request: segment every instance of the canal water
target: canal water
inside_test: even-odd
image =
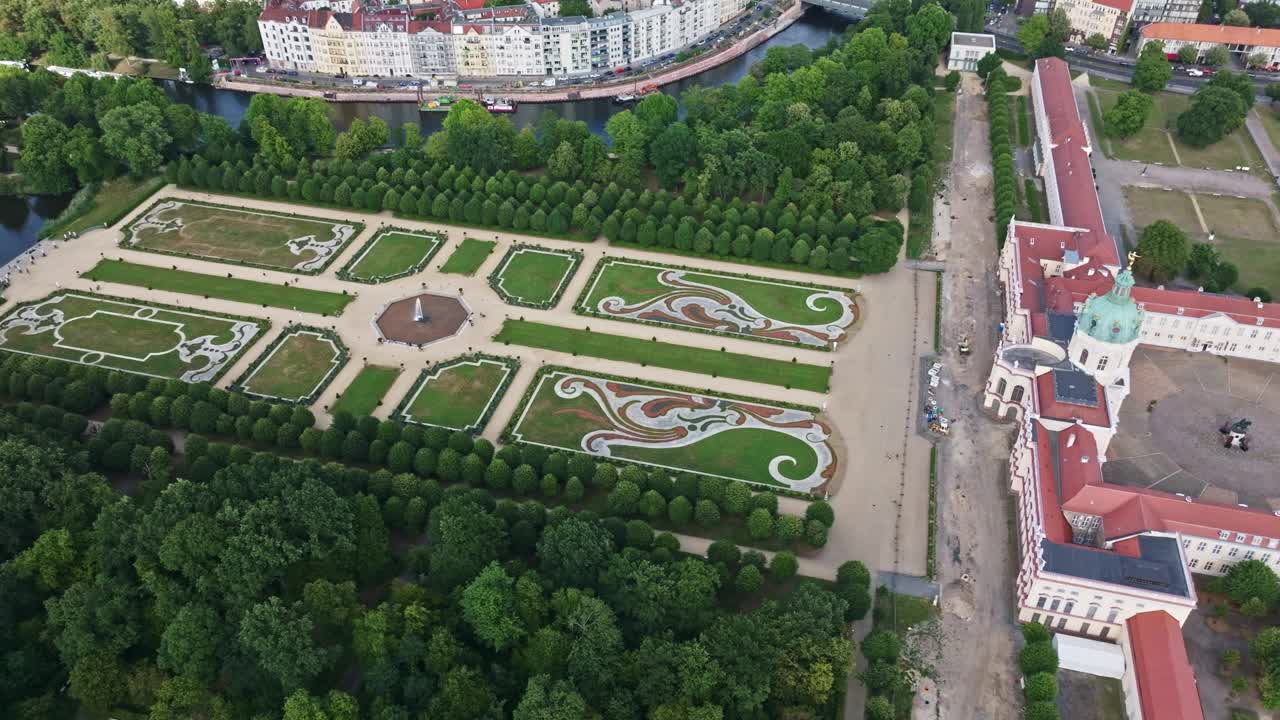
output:
[[[810,7],[802,18],[764,44],[727,63],[663,88],[663,92],[676,95],[692,85],[713,86],[735,82],[747,74],[752,64],[762,59],[770,47],[800,44],[813,48],[822,46],[845,29],[850,20]],[[47,197],[0,197],[0,264],[5,263],[33,244],[41,226],[64,209],[71,196]],[[355,118],[379,117],[395,132],[406,123],[417,123],[425,135],[440,129],[445,113],[421,113],[413,103],[357,103],[334,103],[335,123],[339,130],[345,130]],[[198,111],[219,115],[236,128],[247,109],[253,94],[162,80],[161,84],[172,99],[191,105]],[[609,117],[623,108],[606,99],[557,103],[521,104],[510,117],[517,128],[533,125],[543,112],[550,111],[567,120],[585,122],[592,132],[602,134]]]

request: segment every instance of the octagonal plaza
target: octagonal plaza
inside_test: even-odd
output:
[[[389,303],[378,314],[374,321],[375,330],[382,341],[414,346],[423,346],[455,336],[471,321],[471,309],[460,296],[429,292],[422,292]],[[421,303],[422,320],[417,319],[417,304]]]
[[[1118,432],[1110,446],[1102,472],[1107,482],[1180,494],[1222,504],[1237,504],[1280,512],[1280,423],[1280,365],[1197,353],[1155,349],[1144,345],[1134,356],[1131,366],[1132,392],[1120,411]],[[1225,448],[1218,430],[1227,420],[1251,419],[1249,452]]]

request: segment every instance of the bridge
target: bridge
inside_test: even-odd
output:
[[[863,18],[869,11],[875,0],[802,0],[805,4],[819,7],[834,13],[857,19]]]

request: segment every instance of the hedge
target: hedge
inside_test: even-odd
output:
[[[1016,176],[1014,168],[1009,123],[1009,98],[998,87],[1000,83],[993,81],[988,89],[988,96],[990,128],[989,136],[992,150],[992,157],[994,184],[995,219],[999,246],[1003,247],[1008,230],[1008,226],[1016,211],[1016,192],[1015,188]]]

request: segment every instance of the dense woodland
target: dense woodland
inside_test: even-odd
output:
[[[173,66],[186,66],[194,78],[201,79],[209,74],[212,65],[200,48],[216,44],[230,57],[261,53],[262,45],[257,24],[261,3],[250,0],[217,0],[202,7],[193,2],[178,3],[149,0],[0,0],[0,59],[25,60],[43,57],[48,64],[109,70],[108,56],[137,56],[161,60]]]
[[[844,625],[869,611],[868,574],[858,563],[847,563],[834,587],[796,580],[796,556],[782,551],[771,561],[724,540],[713,543],[706,559],[683,555],[674,536],[656,533],[651,523],[710,533],[724,517],[743,517],[754,538],[758,518],[794,540],[834,521],[829,505],[815,501],[804,519],[777,514],[777,497],[713,478],[671,477],[535,448],[494,447],[467,435],[367,418],[335,417],[334,427],[320,433],[306,408],[254,401],[238,393],[34,358],[7,356],[0,365],[0,393],[10,404],[0,415],[0,641],[5,651],[0,697],[5,718],[65,718],[77,702],[95,716],[166,718],[519,718],[827,718],[844,685],[853,649]],[[106,412],[112,419],[88,433],[85,412]],[[598,511],[583,509],[584,485],[601,500]],[[908,683],[889,664],[876,682]]]

